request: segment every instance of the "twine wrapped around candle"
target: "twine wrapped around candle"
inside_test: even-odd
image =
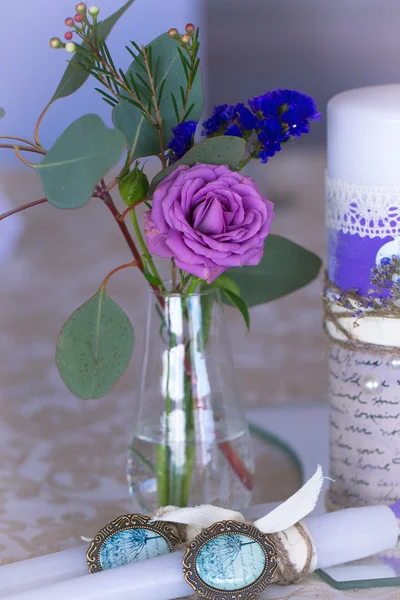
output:
[[[274,576],[274,583],[285,585],[297,583],[316,569],[316,549],[312,538],[304,522],[299,522],[282,532],[267,534],[276,547],[277,563],[277,570]],[[203,520],[203,524],[209,524],[211,519],[220,520],[233,520],[250,525],[254,525],[254,523],[246,520],[244,516],[239,512],[208,505],[185,510],[186,517],[181,515],[182,509],[170,506],[159,509],[154,518],[169,521],[181,517],[191,523],[195,522],[200,523],[202,519],[202,512],[207,512],[213,517]],[[201,532],[203,527],[199,525],[188,524],[184,526],[179,524],[187,530],[180,529],[184,542],[175,549],[186,549],[190,544]]]
[[[329,340],[343,348],[379,354],[389,354],[393,355],[400,354],[400,338],[398,345],[380,344],[378,340],[370,341],[362,341],[356,333],[362,319],[400,319],[400,307],[393,304],[385,307],[380,301],[370,297],[366,298],[361,296],[354,292],[346,292],[330,281],[326,273],[324,289],[322,294],[323,306],[323,328]],[[352,326],[346,328],[343,324],[344,319],[350,321]]]
[[[316,567],[316,550],[311,536],[304,522],[299,522],[284,531],[267,535],[275,544],[277,560],[277,570],[274,576],[274,584],[287,585],[299,582],[306,576],[314,571]],[[186,526],[180,525],[185,531],[181,528],[181,533],[184,540],[175,550],[186,549],[202,530],[203,526],[188,524],[198,521],[199,510],[208,510],[216,520],[232,520],[254,526],[254,523],[246,520],[242,513],[212,506],[204,506],[188,509],[184,518],[189,522]],[[162,519],[169,522],[181,517],[179,508],[170,506],[159,509],[155,516],[155,520]],[[209,524],[209,520],[203,522]]]

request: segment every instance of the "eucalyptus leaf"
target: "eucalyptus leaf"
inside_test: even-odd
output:
[[[235,136],[225,136],[225,135],[207,139],[195,145],[178,161],[169,167],[158,173],[154,178],[150,186],[149,195],[153,194],[156,187],[162,180],[177,168],[182,165],[188,165],[192,166],[197,163],[214,164],[222,164],[226,165],[231,169],[235,169],[243,157],[246,149],[246,144],[243,139]]]
[[[123,310],[106,294],[101,288],[98,293],[91,298],[73,313],[62,329],[58,341],[56,353],[56,363],[64,382],[75,395],[83,399],[98,398],[105,396],[127,367],[133,351],[134,339],[133,327]]]
[[[223,290],[227,290],[233,293],[238,296],[242,295],[241,294],[240,289],[236,282],[230,277],[225,273],[224,273],[212,282],[212,286],[216,287]]]
[[[0,119],[1,119],[5,116],[5,112],[4,109],[0,108]]]
[[[248,307],[263,304],[289,294],[313,281],[319,274],[322,264],[321,259],[314,253],[280,236],[270,234],[266,239],[263,257],[259,265],[229,269],[229,275],[241,289],[241,296]]]
[[[54,95],[51,100],[51,103],[61,98],[69,96],[78,90],[85,82],[90,74],[76,66],[79,61],[79,54],[75,53],[68,65]],[[129,7],[133,4],[134,0],[128,0],[121,8],[103,21],[99,22],[97,30],[99,38],[105,40],[116,23]]]
[[[77,208],[84,205],[91,198],[94,189],[99,180],[119,161],[125,146],[124,136],[119,131],[107,128],[99,116],[95,115],[86,115],[71,124],[57,140],[42,161],[35,166],[41,181],[46,196],[49,202],[59,208]]]
[[[248,307],[241,297],[237,295],[226,289],[224,289],[223,294],[228,300],[230,305],[234,306],[239,310],[242,315],[246,325],[248,332],[250,328],[250,316],[249,312]]]
[[[158,79],[156,87],[158,97],[162,88],[162,97],[158,107],[163,121],[162,131],[164,148],[172,137],[172,129],[177,123],[171,93],[176,93],[182,85],[186,89],[186,78],[178,50],[180,45],[166,33],[156,38],[147,46],[152,48],[153,65],[158,63]],[[160,141],[156,127],[147,121],[143,115],[141,110],[126,100],[121,99],[120,103],[114,108],[113,119],[115,126],[124,133],[131,151],[131,159],[141,157],[160,154]],[[190,116],[194,120],[200,120],[204,105],[200,69],[199,69],[194,80],[190,95],[188,105],[195,104]],[[126,73],[128,79],[145,75],[135,59]]]

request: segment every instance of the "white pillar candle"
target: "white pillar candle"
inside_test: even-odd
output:
[[[139,598],[143,600],[169,600],[193,594],[192,589],[183,579],[182,566],[183,551],[179,551],[140,563],[132,563],[120,568],[75,578],[14,594],[5,596],[5,600],[54,600],[55,596],[59,600],[119,600],[125,597]],[[347,561],[360,559],[395,546],[397,542],[399,532],[397,519],[391,509],[385,506],[377,506],[354,509],[349,509],[330,514],[305,518],[305,523],[314,540],[318,556],[317,567],[328,567]],[[1,567],[0,575],[3,581],[4,574]]]
[[[326,222],[328,239],[328,255],[327,266],[329,279],[345,293],[355,289],[363,296],[367,296],[371,287],[371,270],[381,264],[381,260],[400,253],[400,85],[396,84],[350,90],[337,95],[328,103],[327,186]],[[327,320],[326,326],[331,338],[344,343],[348,337],[356,343],[355,349],[332,343],[329,364],[330,378],[329,387],[331,410],[330,446],[331,456],[330,474],[335,482],[331,485],[327,505],[332,508],[384,504],[391,504],[400,498],[400,473],[397,461],[397,421],[399,409],[397,358],[400,354],[400,319],[371,316],[357,319],[356,311],[343,310],[333,303],[331,308],[339,322],[339,329],[334,320]],[[394,347],[393,351],[386,353],[375,352],[373,346]],[[366,351],[365,344],[371,344],[373,348]]]
[[[394,84],[348,90],[337,95],[328,103],[328,135],[327,156],[329,177],[356,184],[390,186],[400,186],[399,151],[400,127],[400,84]]]

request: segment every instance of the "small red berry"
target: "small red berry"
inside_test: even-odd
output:
[[[74,17],[74,21],[78,23],[82,23],[83,19],[83,16],[81,14],[77,13]]]
[[[195,33],[196,29],[195,25],[191,23],[188,23],[185,28],[186,32],[190,35],[193,35]]]
[[[73,18],[69,17],[65,19],[65,22],[66,26],[70,27],[74,27],[74,22]]]
[[[67,32],[66,32],[64,37],[65,37],[66,40],[71,41],[73,37],[73,33],[69,31]]]

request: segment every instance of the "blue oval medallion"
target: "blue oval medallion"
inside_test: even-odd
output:
[[[163,536],[154,531],[144,528],[138,528],[134,529],[126,529],[118,532],[107,539],[102,546],[100,552],[100,562],[101,566],[104,570],[126,565],[131,562],[138,562],[165,554],[171,551],[169,545]]]
[[[226,591],[239,590],[252,584],[258,579],[263,572],[266,562],[265,554],[261,545],[250,537],[238,534],[226,534],[214,538],[204,544],[197,554],[196,563],[196,569],[199,576],[206,584],[216,589]]]

